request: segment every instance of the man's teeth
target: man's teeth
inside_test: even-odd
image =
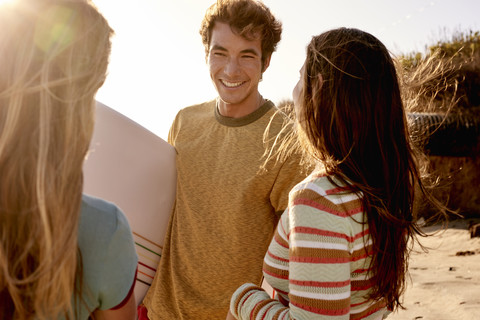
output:
[[[230,82],[223,80],[222,81],[222,82],[225,86],[230,87],[236,87],[242,84],[242,82]]]

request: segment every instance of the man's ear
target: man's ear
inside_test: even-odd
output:
[[[267,57],[266,58],[263,63],[262,70],[262,72],[265,72],[267,68],[268,68],[270,63],[271,55],[270,55]]]

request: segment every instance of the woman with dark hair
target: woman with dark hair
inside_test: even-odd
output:
[[[277,299],[272,299],[258,285],[244,284],[232,295],[230,311],[238,319],[383,319],[392,311],[402,306],[401,296],[405,289],[410,240],[422,233],[415,222],[413,209],[417,191],[437,205],[423,184],[417,154],[412,147],[407,126],[407,121],[394,63],[386,47],[371,34],[355,29],[340,28],[326,32],[313,38],[307,48],[306,60],[300,72],[300,79],[293,92],[295,107],[297,136],[302,148],[317,167],[312,174],[290,191],[288,209],[283,214],[264,260],[263,271],[265,278],[278,294]]]

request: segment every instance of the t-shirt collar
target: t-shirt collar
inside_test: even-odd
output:
[[[243,117],[237,118],[226,117],[220,114],[218,107],[218,102],[216,103],[215,110],[215,117],[218,122],[223,125],[233,127],[238,127],[247,125],[254,122],[259,119],[269,111],[274,105],[270,100],[265,100],[265,103],[258,108],[258,109],[251,113]]]

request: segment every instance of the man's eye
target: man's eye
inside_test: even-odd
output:
[[[222,52],[213,52],[213,55],[216,56],[220,57],[224,57],[226,55]]]

